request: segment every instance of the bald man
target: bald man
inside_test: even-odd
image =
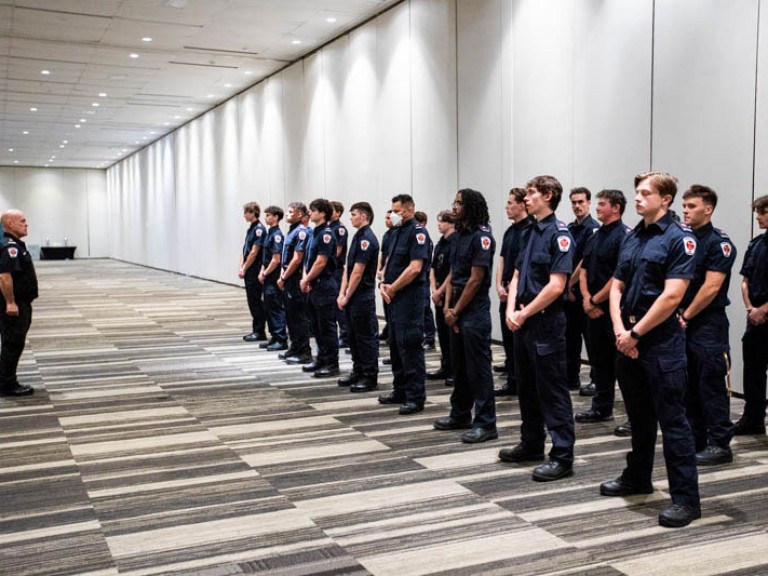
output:
[[[17,366],[24,349],[27,335],[32,319],[32,302],[38,295],[38,284],[32,260],[25,244],[21,239],[27,235],[28,225],[24,214],[18,210],[9,210],[0,215],[0,221],[4,229],[4,242],[0,249],[0,396],[26,396],[34,393],[34,388],[19,384],[16,375]]]

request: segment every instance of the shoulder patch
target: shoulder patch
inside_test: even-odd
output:
[[[729,258],[733,252],[733,248],[730,242],[723,242],[720,244],[723,255],[727,258]]]
[[[365,251],[369,248],[370,244],[371,243],[367,240],[361,240],[360,245],[361,250]]]
[[[689,236],[683,238],[684,249],[687,255],[691,256],[695,254],[696,246],[697,246],[696,242],[694,238]]]
[[[423,245],[424,244],[426,240],[426,235],[421,232],[416,234],[416,239],[418,243],[419,244]]]
[[[18,255],[18,249],[14,247],[9,247],[7,251],[8,251],[9,256],[12,258],[16,258]]]
[[[482,231],[489,232],[490,232],[490,227],[485,225],[480,225],[479,227]]]
[[[323,235],[323,242],[326,244],[330,243],[330,242],[332,238],[331,234],[325,233]]]
[[[339,227],[338,232],[340,236],[344,236],[346,233],[346,229],[343,227]]]
[[[570,237],[566,236],[559,236],[557,241],[559,250],[564,253],[568,252],[571,246],[571,241]]]
[[[306,237],[306,231],[302,230],[298,232],[298,235],[300,240],[304,240]]]
[[[280,244],[282,241],[282,235],[278,234],[274,236],[274,242],[278,244]]]
[[[257,228],[256,231],[256,235],[257,237],[261,237],[263,232],[263,230],[259,228]]]
[[[490,237],[486,236],[482,236],[481,239],[481,243],[482,249],[486,251],[490,249],[492,243]]]
[[[679,221],[675,221],[675,222],[680,228],[682,230],[686,232],[692,232],[692,229],[688,226],[683,223],[684,222]]]

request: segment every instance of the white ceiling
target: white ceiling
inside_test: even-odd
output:
[[[103,168],[155,140],[400,0],[0,0],[0,165]]]

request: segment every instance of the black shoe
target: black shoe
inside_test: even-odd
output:
[[[410,415],[418,413],[424,411],[424,405],[411,402],[404,402],[400,407],[398,413],[401,415]]]
[[[463,421],[457,420],[450,416],[446,416],[438,419],[434,421],[433,426],[434,429],[443,431],[448,430],[471,429],[473,424],[469,420],[465,422]]]
[[[423,345],[423,350],[426,351],[435,351],[436,347],[434,342],[425,342]]]
[[[731,449],[728,447],[724,448],[710,445],[700,452],[696,454],[697,465],[703,466],[716,465],[731,463],[733,460],[733,455]]]
[[[579,391],[579,396],[588,397],[593,397],[597,395],[596,386],[595,382],[590,382],[589,384],[582,386]]]
[[[302,371],[306,373],[312,373],[323,367],[320,365],[315,361],[312,362],[303,366],[302,367]]]
[[[493,367],[493,372],[501,374],[505,374],[509,371],[508,370],[507,366],[505,364],[494,366]]]
[[[733,434],[737,436],[746,435],[766,435],[766,428],[764,424],[756,423],[750,423],[742,418],[734,424]]]
[[[339,339],[337,342],[338,349],[339,348],[345,348],[349,347],[349,344],[347,340],[345,339]]]
[[[270,346],[278,342],[278,341],[274,339],[270,339],[270,340],[266,342],[262,342],[259,346],[260,349],[266,349]]]
[[[441,368],[436,371],[426,373],[426,380],[439,380],[448,378],[451,374],[443,368]]]
[[[282,360],[286,360],[289,357],[297,355],[290,349],[285,351],[278,354],[278,359]]]
[[[650,494],[654,492],[653,484],[643,485],[636,485],[625,482],[621,477],[617,478],[617,479],[604,482],[600,485],[600,494],[604,496],[617,497],[621,497],[639,494]]]
[[[499,459],[505,462],[512,462],[539,461],[544,460],[543,446],[539,450],[531,449],[522,442],[510,449],[508,448],[500,450],[498,455]]]
[[[351,355],[352,353],[351,348],[345,348],[344,353],[348,355]]]
[[[545,482],[556,481],[573,475],[573,470],[572,466],[564,464],[558,461],[551,460],[534,468],[532,475],[533,480],[540,482]]]
[[[267,338],[265,334],[259,334],[254,332],[250,334],[243,336],[243,340],[247,342],[267,341]]]
[[[391,365],[392,363],[391,357],[387,357],[387,358],[382,359],[382,364],[385,365]]]
[[[615,418],[611,415],[604,415],[592,409],[581,413],[577,413],[574,418],[576,422],[581,423],[592,423],[608,421],[611,421]]]
[[[403,398],[396,396],[394,392],[390,392],[389,394],[383,395],[378,396],[378,403],[386,405],[391,404],[401,404],[404,402]]]
[[[361,380],[364,377],[360,374],[352,372],[352,373],[338,379],[338,386],[343,387],[347,387],[352,385]]]
[[[34,394],[34,389],[30,386],[25,385],[21,385],[17,383],[12,387],[0,389],[0,396],[7,397],[11,397],[28,396]]]
[[[629,421],[627,421],[615,427],[614,431],[614,435],[620,437],[631,437],[632,434],[631,429],[631,425]]]
[[[308,364],[312,363],[312,357],[310,353],[305,355],[299,355],[287,356],[285,359],[285,363],[291,365]]]
[[[338,365],[334,366],[326,366],[318,368],[313,374],[313,378],[328,378],[339,375],[340,371]]]
[[[445,379],[445,381],[444,385],[447,387],[453,387],[454,385],[454,379],[453,377],[449,377]]]
[[[266,347],[266,350],[271,352],[287,350],[288,347],[286,342],[282,341],[276,341]]]
[[[513,396],[517,395],[517,391],[516,386],[510,386],[507,384],[493,390],[496,397],[507,396]]]
[[[674,504],[664,510],[659,515],[659,525],[664,527],[677,528],[683,527],[689,524],[694,520],[701,518],[701,509],[688,506]]]
[[[382,331],[378,336],[378,340],[381,341],[385,341],[388,339],[388,335],[386,331]]]
[[[374,377],[363,377],[350,386],[350,392],[357,393],[373,391],[378,389],[377,379]]]
[[[575,381],[577,382],[572,382],[568,384],[568,389],[571,391],[579,391],[581,387],[580,381]]]
[[[491,429],[487,429],[477,426],[461,435],[461,441],[464,443],[481,443],[486,441],[498,439],[498,433],[496,428]]]

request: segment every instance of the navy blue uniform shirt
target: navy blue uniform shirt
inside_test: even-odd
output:
[[[308,228],[299,222],[297,222],[291,225],[283,243],[282,259],[281,264],[282,269],[286,269],[293,258],[295,252],[305,253],[311,232]]]
[[[693,232],[687,227],[677,222],[667,213],[658,221],[646,227],[642,220],[625,240],[620,252],[615,278],[623,282],[625,286],[621,301],[621,309],[626,314],[641,317],[646,313],[663,291],[666,279],[693,279],[695,270],[696,241]]]
[[[347,267],[346,272],[348,281],[356,263],[363,263],[365,266],[360,283],[353,296],[355,296],[363,292],[374,292],[376,284],[376,274],[378,262],[379,244],[376,237],[368,225],[358,229],[351,241],[347,258]]]
[[[768,231],[753,239],[749,244],[740,273],[743,277],[747,278],[749,300],[754,307],[758,307],[768,302]]]
[[[708,305],[706,309],[723,309],[730,304],[727,293],[730,283],[731,270],[736,258],[737,252],[735,247],[726,233],[714,227],[711,222],[693,231],[697,240],[697,245],[695,257],[695,274],[681,303],[681,308],[684,309],[688,307],[703,284],[707,271],[722,272],[726,277],[713,301]]]
[[[245,241],[243,247],[243,255],[245,259],[250,253],[254,245],[263,246],[266,239],[266,229],[260,221],[256,221],[251,223],[247,231]]]
[[[627,226],[619,219],[601,227],[587,239],[584,249],[582,269],[586,270],[588,292],[593,295],[600,291],[613,276],[616,270],[620,249],[626,237],[632,232],[632,228]],[[607,300],[600,305],[607,308]]]
[[[269,264],[274,254],[278,254],[282,255],[284,237],[282,232],[278,226],[272,226],[268,232],[261,252],[262,258],[262,265],[266,268]],[[275,283],[279,277],[281,267],[277,266],[265,279],[265,283]]]
[[[480,287],[472,300],[467,307],[467,311],[489,302],[488,292],[491,284],[491,273],[496,244],[489,226],[480,226],[470,228],[458,228],[454,234],[456,238],[451,255],[451,285],[463,290],[470,278],[472,267],[479,267],[484,268],[484,274]]]
[[[337,269],[343,269],[346,260],[348,245],[348,232],[345,226],[341,223],[340,219],[329,223],[329,225],[334,232],[337,245],[337,252],[340,245],[341,250],[337,259]]]
[[[327,223],[316,225],[311,235],[309,245],[304,258],[304,267],[307,272],[312,268],[318,256],[327,256],[327,262],[319,276],[312,281],[313,286],[317,281],[332,278],[336,268],[336,240],[332,229]]]
[[[13,283],[14,300],[21,302],[30,302],[38,297],[38,284],[32,258],[28,251],[25,243],[8,232],[4,232],[4,241],[0,246],[0,273],[10,273]],[[0,292],[0,302],[5,303],[5,299]]]
[[[535,224],[535,220],[531,215],[510,225],[504,233],[500,255],[503,260],[504,266],[502,274],[502,285],[507,286],[514,275],[515,265],[520,253],[527,242],[530,234],[530,229]]]
[[[526,305],[533,301],[549,282],[551,274],[561,273],[566,275],[566,286],[573,267],[574,243],[566,224],[557,220],[553,213],[542,220],[535,223],[530,230],[530,236],[525,248],[520,254],[516,266],[519,270],[519,275],[517,289],[516,306],[521,304]],[[553,304],[560,305],[565,297],[566,288],[563,293]]]
[[[431,267],[434,270],[436,283],[438,288],[443,284],[450,271],[450,259],[454,244],[455,246],[456,232],[447,237],[443,236],[438,242],[434,250]]]
[[[576,220],[567,225],[575,244],[575,249],[573,259],[573,263],[574,269],[582,259],[587,241],[601,225],[589,214],[579,224]]]
[[[396,280],[413,260],[423,260],[422,271],[416,279],[401,290],[422,289],[424,284],[425,274],[429,267],[428,263],[429,237],[425,229],[417,225],[416,220],[412,218],[398,226],[392,228],[393,232],[384,278],[384,284],[391,284]]]

